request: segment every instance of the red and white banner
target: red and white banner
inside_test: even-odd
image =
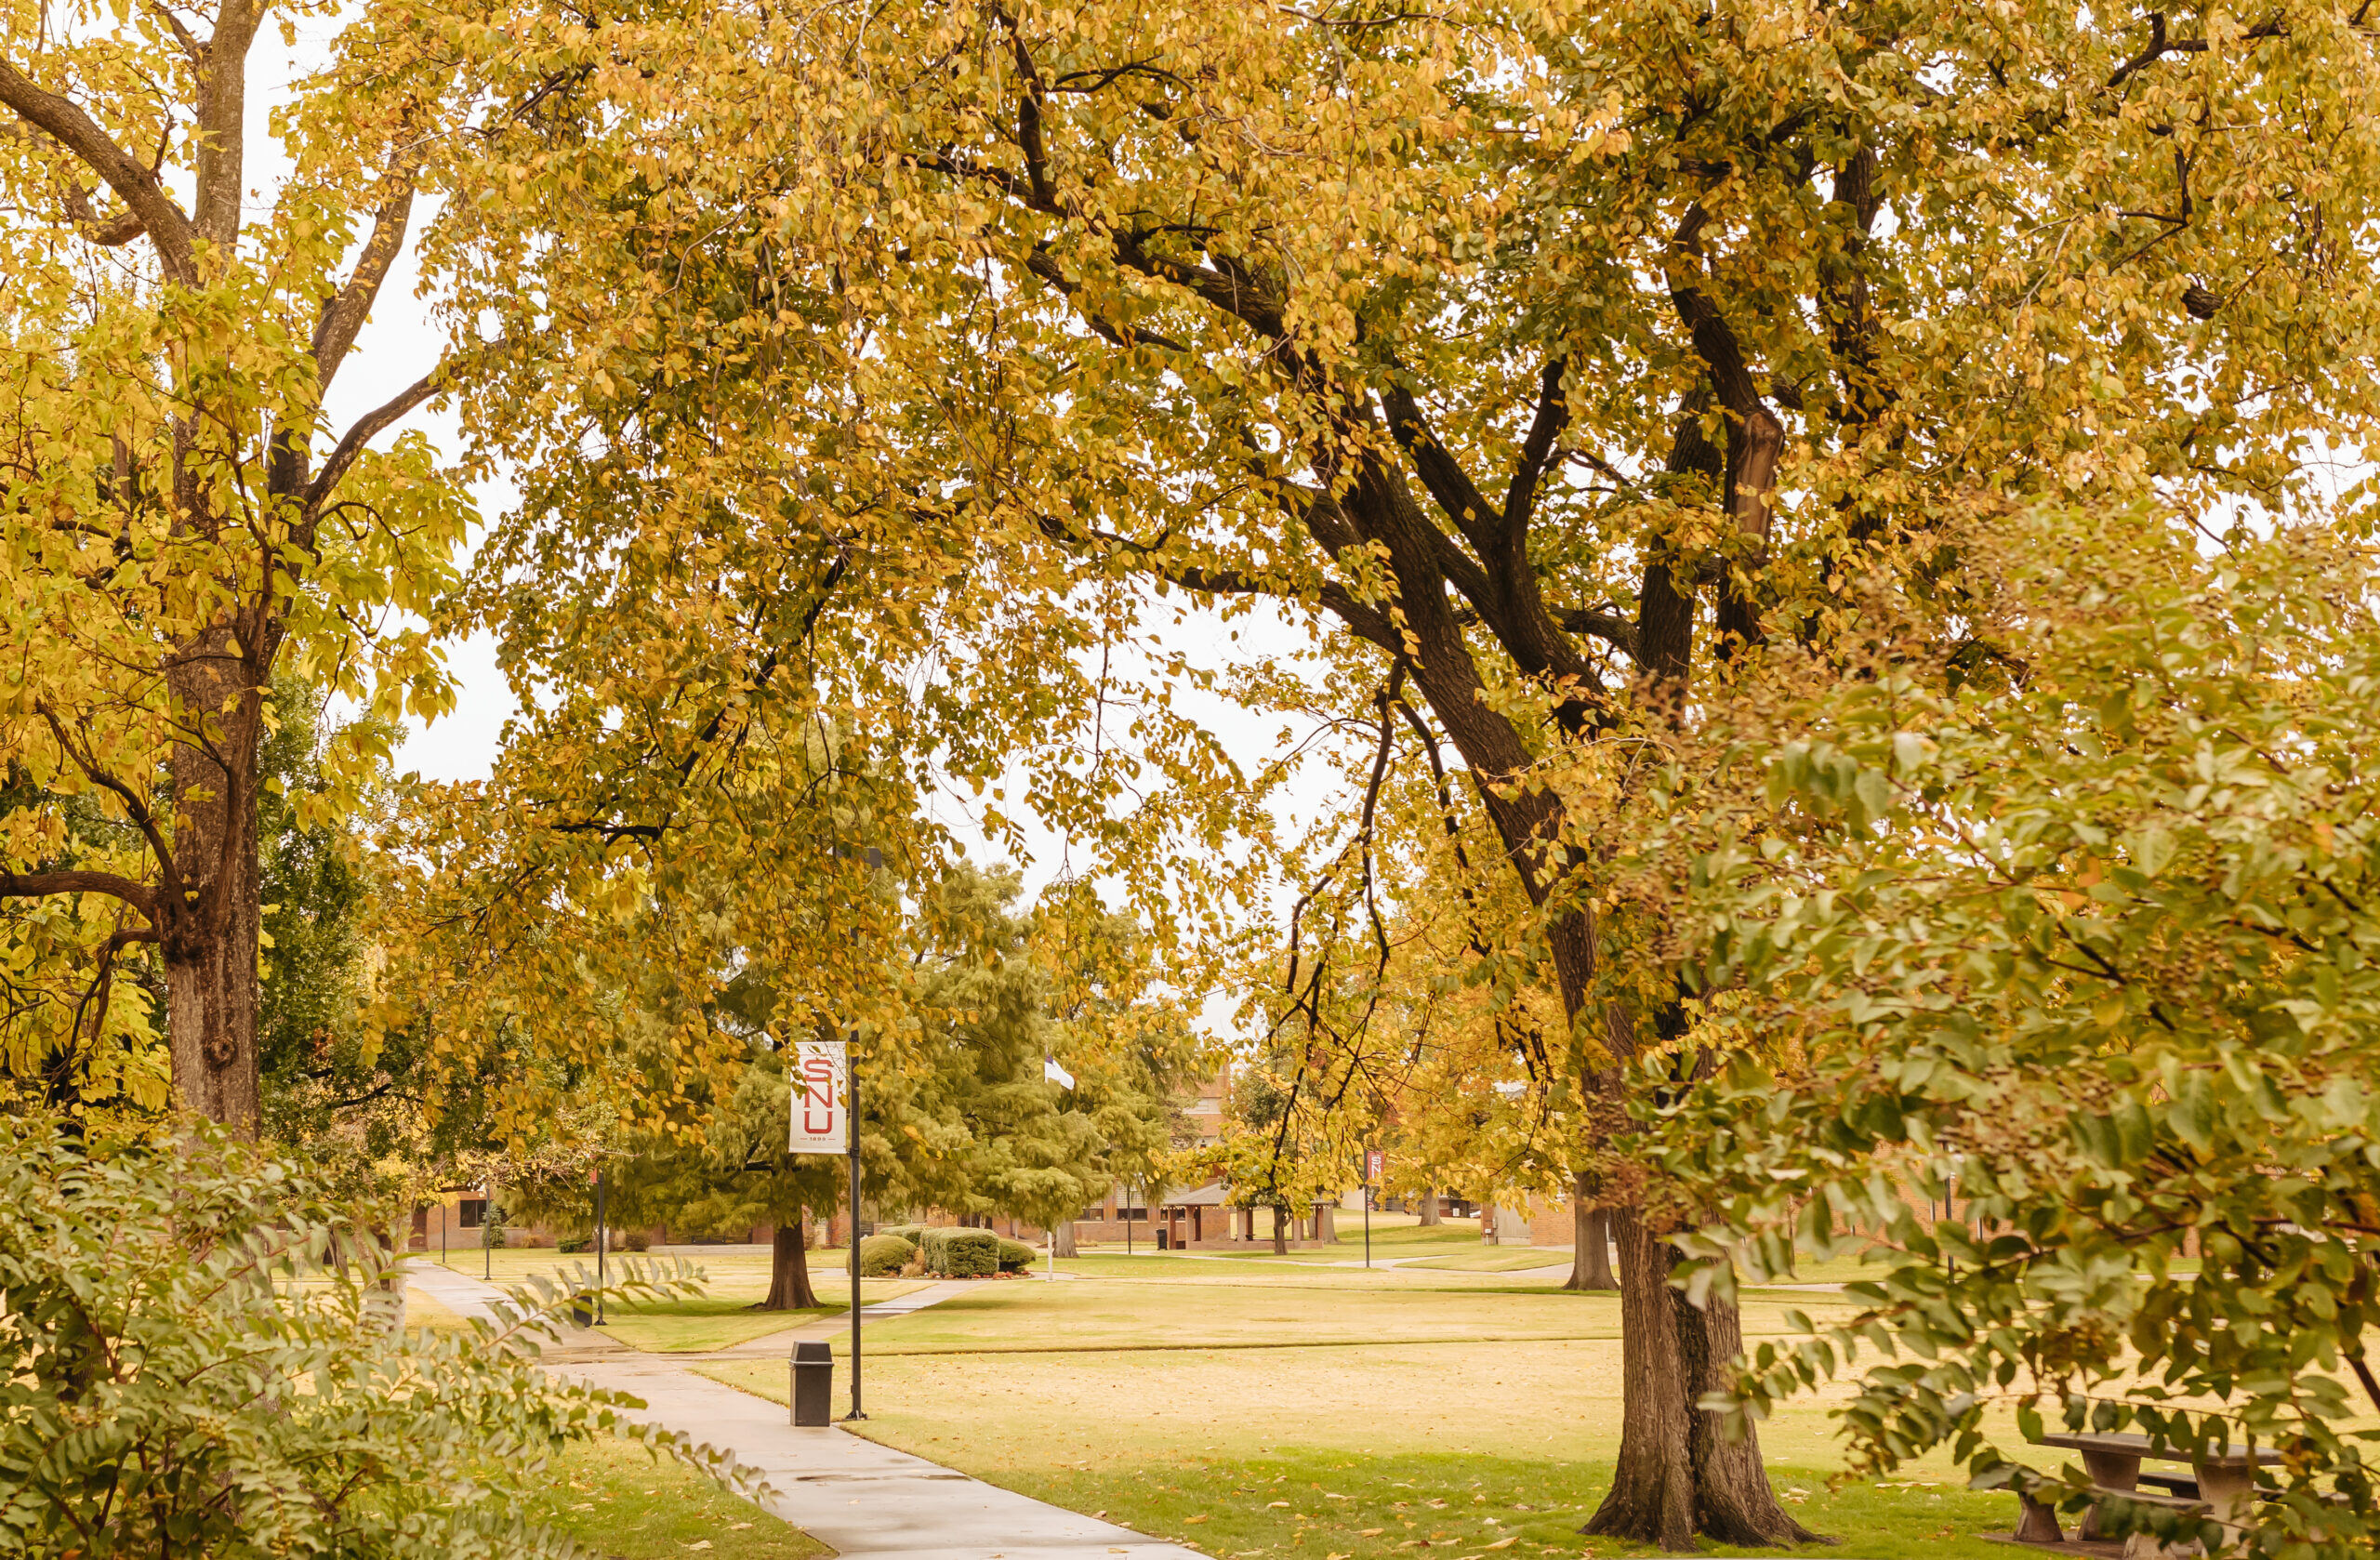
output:
[[[846,1042],[839,1040],[802,1040],[797,1042],[792,1084],[789,1151],[795,1154],[845,1154],[850,1152]]]

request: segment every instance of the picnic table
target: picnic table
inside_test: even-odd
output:
[[[2237,1443],[2191,1454],[2143,1434],[2129,1433],[2057,1433],[2042,1435],[2037,1445],[2080,1451],[2085,1470],[2099,1491],[2143,1503],[2204,1511],[2234,1534],[2246,1524],[2254,1500],[2254,1468],[2281,1461],[2278,1450]],[[2064,1542],[2053,1508],[2025,1496],[2016,1539],[2030,1542]],[[2192,1477],[2140,1472],[2144,1460],[2190,1463]],[[2097,1503],[2087,1510],[2076,1537],[2083,1541],[2098,1538]],[[2144,1483],[2158,1487],[2159,1494],[2140,1488]]]

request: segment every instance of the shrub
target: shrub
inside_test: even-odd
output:
[[[878,1234],[893,1236],[906,1240],[914,1246],[921,1244],[925,1227],[919,1224],[910,1223],[884,1227]]]
[[[999,1270],[999,1237],[987,1231],[959,1228],[932,1228],[925,1231],[921,1248],[925,1260],[925,1270],[929,1275],[945,1277],[968,1277],[989,1276]]]
[[[547,1378],[523,1341],[574,1297],[557,1285],[497,1308],[504,1324],[441,1333],[401,1328],[382,1236],[338,1210],[306,1171],[206,1128],[122,1140],[94,1133],[87,1149],[53,1119],[0,1119],[0,1350],[12,1368],[0,1425],[0,1556],[80,1554],[88,1560],[159,1554],[338,1555],[350,1560],[510,1560],[562,1552],[560,1540],[519,1519],[542,1488],[546,1458],[560,1444],[612,1432],[694,1459],[683,1437],[630,1422],[615,1409],[634,1400]],[[691,1292],[694,1285],[633,1276],[613,1292],[647,1299]]]
[[[864,1276],[885,1276],[898,1274],[918,1253],[917,1245],[895,1235],[879,1234],[865,1238],[860,1246],[861,1271]]]
[[[1001,1272],[1022,1272],[1030,1269],[1041,1254],[1028,1244],[1017,1240],[1003,1238],[998,1242],[998,1264]]]
[[[645,1230],[631,1230],[625,1234],[622,1243],[627,1251],[642,1253],[648,1251],[651,1246],[651,1238],[650,1232]]]
[[[586,1253],[593,1249],[592,1236],[568,1236],[556,1239],[555,1247],[558,1251],[564,1254]]]

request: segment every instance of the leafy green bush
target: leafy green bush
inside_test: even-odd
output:
[[[638,1229],[626,1232],[622,1239],[622,1248],[630,1252],[641,1253],[648,1251],[651,1246],[651,1236],[649,1231]]]
[[[1759,1342],[1733,1395],[1761,1418],[1790,1395],[1848,1377],[1858,1394],[1839,1408],[1853,1472],[1871,1477],[1949,1446],[1976,1487],[2013,1487],[2076,1512],[2095,1500],[2090,1480],[2036,1444],[2046,1429],[2144,1432],[2175,1450],[2245,1441],[2279,1451],[2237,1553],[2328,1560],[2380,1553],[2371,1443],[2347,1424],[2380,1399],[2368,1355],[2374,1319],[2372,1249],[2380,1188],[2380,760],[2379,567],[2311,529],[2202,553],[2189,531],[2114,516],[2085,533],[2037,516],[1987,571],[2025,606],[1979,612],[1997,672],[1959,679],[1904,655],[1871,676],[1831,678],[1784,716],[1741,793],[1678,794],[1676,814],[1700,848],[1644,835],[1646,860],[1693,859],[1694,899],[1664,922],[1706,930],[1686,966],[1705,993],[1691,1045],[1734,1054],[1712,1077],[1659,1107],[1664,1165],[1711,1225],[1680,1244],[1710,1262],[1689,1283],[1765,1282],[1874,1243],[1872,1267],[1837,1307],[1793,1323],[1802,1339]],[[2121,1505],[2102,1520],[2165,1539],[2223,1540],[2194,1514]]]
[[[1039,1258],[1040,1253],[1028,1244],[1012,1239],[1003,1238],[998,1241],[998,1265],[1001,1272],[1020,1272],[1028,1270]]]
[[[586,1253],[593,1249],[593,1238],[588,1236],[573,1236],[557,1238],[555,1249],[563,1254]]]
[[[861,1247],[861,1270],[864,1276],[885,1276],[898,1274],[918,1253],[918,1247],[910,1241],[891,1234],[880,1234],[864,1238]]]
[[[80,1142],[52,1118],[0,1119],[0,1354],[12,1367],[0,1406],[0,1555],[338,1555],[355,1560],[422,1560],[466,1555],[499,1560],[561,1553],[561,1541],[521,1520],[553,1448],[609,1431],[718,1469],[726,1460],[616,1412],[632,1398],[572,1386],[537,1369],[533,1343],[571,1293],[549,1284],[538,1301],[498,1304],[503,1325],[436,1333],[399,1327],[401,1298],[381,1289],[388,1252],[380,1236],[336,1209],[306,1172],[208,1130]],[[615,1292],[653,1299],[690,1291],[694,1285],[636,1276]]]
[[[927,1274],[944,1277],[969,1277],[988,1276],[999,1271],[999,1237],[987,1231],[959,1228],[931,1228],[924,1231],[921,1245]]]
[[[880,1235],[894,1236],[907,1241],[914,1246],[920,1245],[925,1226],[910,1223],[884,1227],[877,1233]]]

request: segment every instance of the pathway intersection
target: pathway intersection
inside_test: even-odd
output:
[[[800,1337],[833,1337],[849,1327],[848,1318],[827,1318],[706,1356],[665,1355],[633,1351],[591,1329],[564,1329],[543,1349],[540,1361],[563,1377],[631,1395],[645,1405],[635,1416],[727,1452],[766,1481],[758,1503],[848,1557],[892,1560],[1208,1560],[1195,1551],[1041,1502],[836,1428],[794,1428],[784,1407],[743,1393],[684,1368],[694,1358],[782,1357]],[[500,1289],[443,1267],[408,1263],[408,1280],[456,1313],[494,1320],[490,1302],[504,1298]],[[863,1322],[914,1313],[964,1290],[959,1284],[939,1284],[862,1310]]]

